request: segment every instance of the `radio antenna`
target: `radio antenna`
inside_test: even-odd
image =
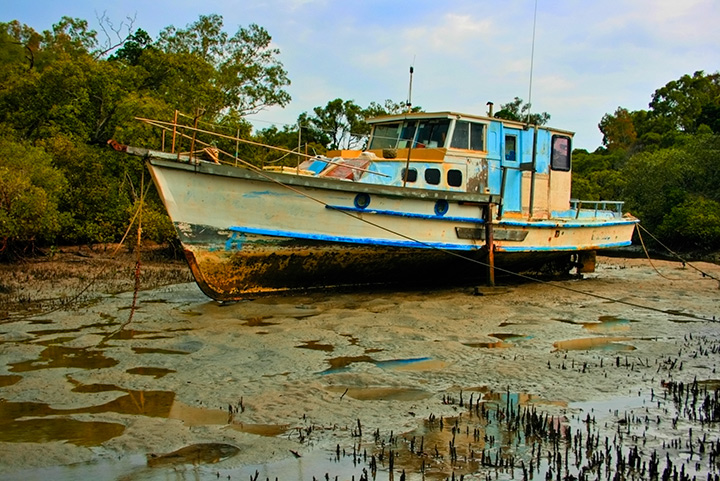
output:
[[[532,43],[531,51],[530,72],[529,86],[528,101],[528,108],[526,124],[530,124],[531,109],[533,72],[534,56],[535,39],[536,31],[537,7],[538,2],[539,1],[535,0],[535,4],[533,24]]]
[[[407,112],[410,112],[412,109],[412,85],[414,70],[414,60],[416,59],[413,59],[413,65],[410,66],[409,71],[410,76],[409,79],[409,87],[408,96],[406,104]]]

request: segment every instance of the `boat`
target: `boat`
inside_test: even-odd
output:
[[[205,131],[173,122],[145,121],[173,132],[173,147],[167,151],[127,146],[111,141],[116,149],[145,158],[156,187],[172,221],[197,284],[206,295],[218,301],[236,300],[261,293],[345,286],[439,284],[451,282],[494,282],[497,273],[594,271],[596,251],[630,245],[637,218],[623,213],[621,201],[582,201],[571,198],[573,132],[491,117],[446,111],[406,113],[369,119],[371,130],[365,149],[328,151],[325,155],[300,154],[295,166],[260,166],[223,152],[208,142],[193,145]],[[181,135],[192,141],[189,152],[180,152],[174,138]]]

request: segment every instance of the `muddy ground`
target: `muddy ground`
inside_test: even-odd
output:
[[[652,468],[680,479],[706,479],[720,474],[720,410],[718,401],[720,346],[720,267],[714,264],[654,261],[655,269],[644,259],[599,257],[597,273],[550,283],[506,281],[495,288],[469,286],[407,291],[399,290],[331,291],[264,297],[224,305],[209,300],[189,280],[184,262],[144,258],[136,308],[132,310],[136,267],[131,253],[65,251],[53,258],[0,267],[0,479],[247,479],[360,479],[374,475],[378,479],[446,479],[456,475],[471,479],[575,478],[588,479],[652,479]]]

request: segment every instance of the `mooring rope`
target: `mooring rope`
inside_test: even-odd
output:
[[[697,271],[703,276],[701,277],[707,277],[716,281],[720,281],[719,279],[708,273],[703,271],[692,264],[675,252],[665,245],[659,240],[650,232],[640,224],[637,225],[654,239],[657,243],[682,262],[683,266],[688,266]],[[657,270],[653,264],[648,251],[645,246],[640,232],[638,229],[638,234],[643,248],[648,259],[653,267],[659,275],[669,280],[681,280],[679,279],[672,279],[668,278],[663,275]]]

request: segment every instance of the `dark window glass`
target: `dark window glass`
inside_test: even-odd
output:
[[[484,150],[484,128],[483,124],[467,122],[469,121],[456,121],[456,122],[451,143],[452,148],[466,149],[480,151]]]
[[[517,144],[517,137],[513,135],[505,135],[505,160],[511,161],[515,161],[517,158],[516,154]]]
[[[552,147],[551,166],[553,170],[564,171],[570,171],[571,161],[571,151],[570,138],[566,136],[553,135],[552,140]]]
[[[470,150],[480,151],[484,150],[484,128],[483,124],[473,123],[471,124],[470,139]]]
[[[469,126],[469,122],[463,121],[456,121],[455,127],[451,143],[451,148],[468,149]]]
[[[407,180],[405,177],[406,173],[406,169],[402,169],[401,179],[409,183],[416,182],[417,178],[417,170],[414,168],[410,168],[407,172]]]
[[[416,133],[417,123],[416,121],[407,121],[403,126],[398,144],[398,148],[408,148],[411,142],[414,138]]]
[[[435,168],[426,169],[424,175],[426,183],[432,185],[439,185],[441,177],[440,170]]]
[[[432,119],[430,120],[422,120],[419,126],[415,144],[415,148],[429,148],[444,147],[447,132],[449,127],[450,121],[449,119]]]
[[[450,169],[447,173],[447,182],[449,186],[456,187],[460,187],[462,184],[462,171],[455,169]]]

